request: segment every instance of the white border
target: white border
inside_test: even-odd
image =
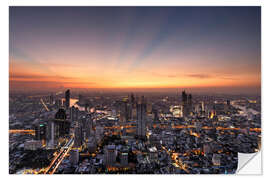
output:
[[[8,27],[8,6],[85,6],[262,6],[262,113],[262,126],[263,132],[262,147],[264,152],[263,155],[263,176],[242,176],[236,175],[222,176],[202,175],[204,176],[192,175],[168,175],[164,176],[162,175],[158,176],[148,175],[143,176],[139,175],[123,175],[109,176],[99,175],[83,176],[79,175],[78,178],[96,178],[130,179],[145,178],[156,178],[160,179],[166,178],[175,179],[184,178],[193,179],[204,178],[211,179],[222,178],[226,179],[231,178],[243,178],[247,179],[252,178],[267,178],[269,173],[267,163],[270,159],[267,151],[269,148],[269,138],[270,118],[269,114],[270,88],[268,77],[270,77],[270,68],[269,64],[270,58],[269,54],[270,50],[270,43],[269,39],[270,27],[269,25],[270,21],[270,4],[269,0],[132,0],[56,0],[1,0],[0,13],[1,26],[0,31],[0,45],[1,52],[0,54],[1,58],[0,62],[1,84],[1,101],[0,105],[1,113],[1,120],[0,118],[1,126],[1,141],[2,145],[1,149],[1,172],[2,178],[20,178],[24,179],[41,178],[41,179],[48,178],[57,178],[60,176],[24,176],[8,175],[8,142],[7,144],[8,136]],[[65,175],[60,178],[76,178],[76,175]]]

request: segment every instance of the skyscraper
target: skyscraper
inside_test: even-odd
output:
[[[60,99],[56,99],[55,102],[56,106],[58,109],[62,107],[62,100]]]
[[[69,158],[72,166],[74,166],[78,164],[79,160],[79,151],[76,149],[74,149],[70,151],[70,157]]]
[[[191,111],[192,111],[192,96],[190,93],[189,95],[184,91],[182,91],[182,115],[185,117],[189,116]]]
[[[54,101],[54,98],[52,93],[49,98],[49,102],[51,106],[52,105]]]
[[[44,123],[40,124],[39,124],[35,126],[35,139],[38,140],[46,140],[46,128],[47,130],[46,124],[42,124]]]
[[[105,150],[105,164],[108,166],[113,166],[116,161],[116,156],[115,145],[108,145],[106,149]]]
[[[189,115],[192,111],[192,107],[193,109],[192,104],[192,96],[190,93],[188,96],[188,102],[187,100],[188,108],[188,113]]]
[[[125,101],[121,101],[120,104],[120,121],[122,125],[125,124],[125,123],[128,119],[129,118],[128,115],[128,109],[127,102]]]
[[[137,135],[139,138],[143,138],[143,140],[146,136],[146,120],[147,122],[146,102],[144,98],[144,96],[141,97],[141,102],[137,104],[137,109],[136,107],[137,111]]]
[[[187,95],[185,91],[182,91],[182,100],[183,104],[186,104],[187,102]]]
[[[65,106],[66,110],[69,108],[70,104],[70,90],[68,89],[65,93]]]
[[[182,114],[185,118],[188,114],[188,107],[187,100],[188,102],[188,97],[185,91],[182,91]]]
[[[93,129],[93,124],[92,115],[91,114],[87,114],[86,117],[86,138],[89,138],[93,132],[92,133]]]
[[[130,98],[129,100],[132,105],[135,103],[135,98],[133,93],[131,93]]]
[[[69,135],[70,126],[70,122],[65,118],[67,118],[66,113],[64,109],[59,109],[57,113],[55,114],[55,118],[54,122],[56,126],[56,130],[55,132],[57,137],[64,137],[68,135]]]
[[[70,109],[70,118],[71,122],[76,121],[76,110],[74,106],[73,105]]]
[[[78,148],[82,145],[83,141],[82,140],[83,136],[82,127],[81,126],[77,124],[75,128],[75,131],[74,136],[75,134],[74,141],[74,147],[77,148]]]

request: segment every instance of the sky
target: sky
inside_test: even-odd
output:
[[[163,89],[178,88],[211,89],[215,88],[221,91],[242,91],[259,92],[261,85],[261,16],[260,7],[9,7],[9,76],[10,90],[54,90],[62,88],[117,89]]]

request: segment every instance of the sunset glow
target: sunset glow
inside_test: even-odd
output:
[[[29,7],[21,8],[11,7],[10,13],[10,88],[18,90],[37,89],[80,88],[177,88],[181,87],[198,88],[224,87],[260,90],[261,83],[260,36],[260,8],[242,8],[240,12],[237,7],[218,7],[214,8],[202,7],[185,8],[177,7],[173,8],[143,7],[139,8],[103,7],[78,7],[71,10],[67,7],[47,7],[33,8]]]

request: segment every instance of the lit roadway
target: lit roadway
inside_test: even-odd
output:
[[[54,173],[63,160],[67,155],[71,149],[73,145],[74,142],[74,138],[72,137],[65,145],[65,146],[61,148],[60,152],[55,156],[51,163],[46,169],[44,173],[45,174],[54,174]]]
[[[35,130],[32,130],[28,129],[30,130],[24,129],[13,129],[8,131],[10,132],[8,133],[13,134],[18,134],[16,133],[23,134],[30,134],[35,135]]]
[[[189,170],[186,168],[189,167],[180,160],[182,159],[178,159],[177,154],[178,153],[173,153],[166,148],[166,147],[162,145],[162,147],[170,157],[173,162],[174,162],[175,166],[183,170],[187,173],[189,173]]]

